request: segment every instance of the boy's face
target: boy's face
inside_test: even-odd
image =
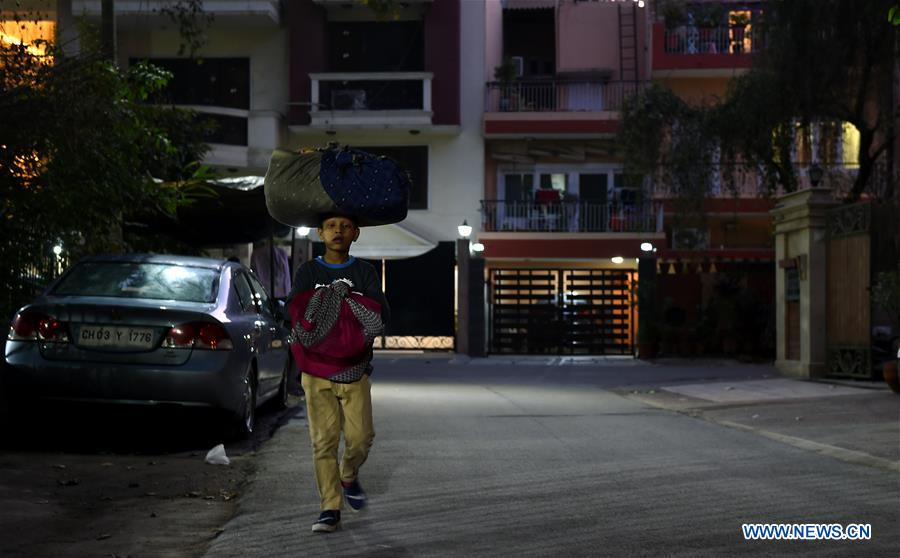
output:
[[[352,242],[357,240],[360,232],[358,228],[351,219],[339,216],[335,216],[324,220],[318,230],[318,234],[328,250],[341,253],[347,253]]]

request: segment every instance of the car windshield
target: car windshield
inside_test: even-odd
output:
[[[215,301],[218,282],[219,272],[214,269],[159,263],[121,262],[87,262],[76,265],[51,292],[55,295],[78,296],[94,296],[128,298],[141,298],[209,303]]]

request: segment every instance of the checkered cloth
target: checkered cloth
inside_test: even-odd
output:
[[[296,342],[307,348],[311,348],[323,340],[334,328],[338,322],[342,304],[346,302],[363,329],[366,345],[371,346],[374,338],[382,333],[383,325],[380,314],[367,308],[349,296],[350,287],[345,281],[337,280],[329,286],[317,289],[309,301],[302,320],[314,326],[308,330],[303,327],[300,320],[294,325],[291,336],[291,342]],[[328,377],[332,381],[343,383],[351,383],[359,380],[369,369],[373,352],[368,351],[365,357],[359,362]]]

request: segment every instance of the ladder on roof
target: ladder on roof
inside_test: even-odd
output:
[[[638,9],[635,2],[623,2],[618,5],[619,35],[620,79],[625,87],[638,81],[638,55],[637,32],[637,15]]]

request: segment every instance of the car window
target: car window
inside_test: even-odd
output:
[[[254,290],[260,303],[260,312],[270,316],[274,316],[272,308],[272,302],[266,290],[261,283],[252,273],[249,277]]]
[[[72,268],[51,291],[52,295],[113,297],[120,298],[139,298],[211,303],[215,301],[218,288],[219,270],[213,269],[173,264],[138,262],[83,262]]]
[[[233,285],[236,292],[242,308],[245,312],[256,312],[254,295],[247,278],[244,273],[236,272],[235,271]]]

